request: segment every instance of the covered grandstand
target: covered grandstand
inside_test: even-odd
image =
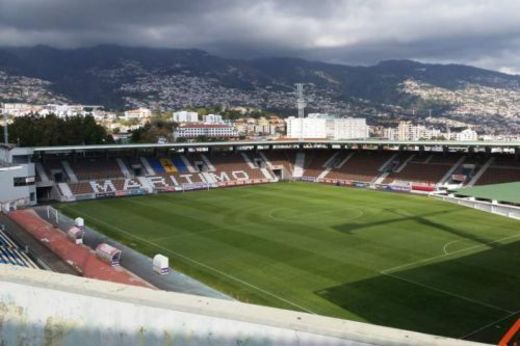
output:
[[[479,200],[483,200],[497,203],[511,204],[520,206],[520,181],[517,182],[505,183],[480,186],[467,187],[454,191],[456,196],[473,198]]]
[[[25,148],[3,147],[1,156],[4,164],[17,164],[24,174],[18,173],[12,191],[3,190],[0,199],[4,205],[29,205],[47,201],[69,201],[164,192],[169,192],[274,182],[281,180],[301,180],[341,185],[370,186],[376,188],[429,192],[439,189],[512,182],[520,179],[519,143],[485,142],[439,142],[433,141],[403,142],[370,140],[360,141],[308,141],[247,141],[203,143],[143,144],[44,147]],[[7,180],[6,185],[12,185],[13,172],[7,177],[9,171],[0,172],[0,180]]]

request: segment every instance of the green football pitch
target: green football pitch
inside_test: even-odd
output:
[[[518,315],[520,308],[520,222],[421,196],[364,190],[307,183],[279,183],[258,186],[91,201],[58,205],[67,215],[83,217],[89,226],[150,256],[159,253],[169,256],[171,266],[243,301],[454,337],[491,342],[496,342]]]

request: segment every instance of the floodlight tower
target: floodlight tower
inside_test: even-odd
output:
[[[296,103],[298,111],[298,116],[300,123],[300,141],[303,141],[304,137],[304,126],[303,128],[304,120],[304,115],[305,115],[304,111],[306,104],[304,96],[304,87],[303,89],[304,84],[302,83],[296,83],[296,89],[297,99]]]

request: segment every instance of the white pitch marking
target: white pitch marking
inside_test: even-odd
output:
[[[449,254],[447,250],[448,246],[452,244],[460,241],[462,239],[457,239],[459,240],[454,240],[446,243],[443,248],[443,251],[445,255],[448,255]]]
[[[518,234],[502,238],[482,244],[480,244],[473,246],[461,249],[451,252],[448,254],[444,254],[438,255],[412,262],[385,269],[380,272],[384,273],[388,273],[397,271],[397,270],[413,266],[417,264],[430,262],[440,258],[447,257],[460,253],[476,249],[483,248],[490,244],[498,243],[503,241],[520,237],[520,233]]]
[[[517,314],[520,313],[520,309],[519,311],[512,312],[504,317],[503,317],[485,325],[467,334],[460,337],[458,338],[460,339],[464,339],[469,337],[487,328],[492,326]]]
[[[430,285],[420,283],[413,280],[408,279],[395,275],[381,272],[381,274],[403,281],[408,283],[435,291],[460,299],[489,308],[496,310],[501,311],[512,314],[515,312],[510,311],[494,305],[490,304],[474,299],[461,295],[430,286]]]
[[[106,225],[116,230],[129,236],[161,249],[177,256],[185,259],[202,267],[206,268],[226,277],[242,284],[250,287],[275,298],[279,300],[295,307],[299,309],[312,314],[317,314],[312,311],[302,306],[277,295],[247,282],[243,280],[221,271],[206,264],[202,263],[187,256],[163,247],[133,234],[123,230],[118,227],[105,222],[89,215],[85,213],[81,213],[88,217]]]

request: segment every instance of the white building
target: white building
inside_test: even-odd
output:
[[[190,122],[190,123],[199,121],[198,112],[184,111],[173,112],[173,121],[179,123],[183,123]]]
[[[33,105],[22,103],[3,103],[1,109],[2,114],[7,114],[16,117],[26,116],[32,113],[36,114],[40,112],[44,108],[41,106]]]
[[[327,114],[314,113],[309,115],[309,117],[302,119],[294,117],[290,117],[286,119],[287,129],[287,137],[292,138],[321,138],[344,139],[352,139],[369,138],[369,128],[366,123],[366,119],[360,118],[335,118]]]
[[[203,122],[206,124],[224,124],[223,118],[222,115],[214,114],[203,115]]]
[[[468,128],[455,135],[456,142],[457,141],[474,141],[478,140],[478,136],[477,132],[469,128]]]
[[[151,117],[152,113],[151,109],[141,107],[133,110],[125,111],[124,114],[124,118],[125,120],[138,119],[143,119]]]
[[[53,114],[60,118],[79,116],[84,116],[102,111],[102,106],[94,105],[90,106],[84,105],[55,104],[35,105],[20,103],[3,103],[1,109],[2,112],[15,117],[20,117],[35,114],[44,117],[48,115]]]
[[[366,123],[366,119],[362,118],[338,118],[328,122],[333,122],[333,133],[332,138],[337,139],[360,139],[369,137],[369,127]]]
[[[174,138],[185,138],[208,137],[218,137],[223,138],[236,137],[238,136],[238,132],[235,127],[227,125],[221,124],[186,124],[178,127],[174,132]]]
[[[419,140],[424,139],[428,140],[440,137],[445,135],[439,129],[433,128],[428,128],[422,125],[414,125],[409,121],[401,121],[396,129],[385,129],[385,136],[388,135],[387,138],[396,140],[405,141],[415,141]]]
[[[287,137],[292,138],[326,138],[327,136],[327,120],[323,118],[304,118],[302,119],[294,117],[290,117],[286,119]]]
[[[49,104],[43,107],[45,108],[39,114],[45,116],[49,114],[55,114],[57,117],[61,118],[79,116],[85,116],[89,112],[86,112],[83,105]]]

